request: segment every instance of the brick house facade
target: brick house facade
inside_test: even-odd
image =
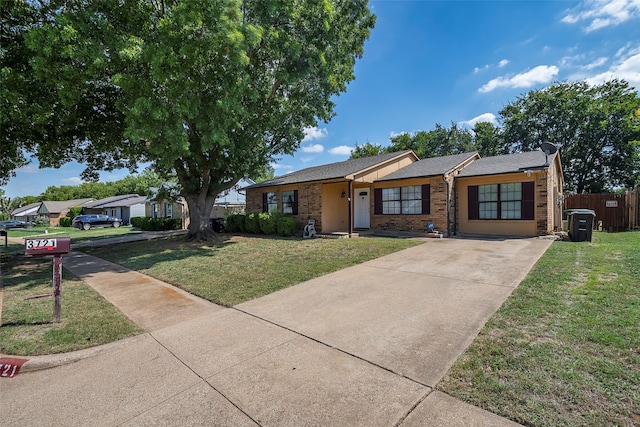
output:
[[[418,160],[411,150],[310,168],[247,187],[247,212],[277,211],[291,215],[297,219],[301,229],[310,220],[314,220],[317,231],[322,233],[347,232],[364,229],[425,232],[431,222],[436,230],[449,235],[461,233],[529,236],[545,234],[561,228],[563,182],[562,169],[558,153],[547,155],[540,151],[482,158],[476,152]]]

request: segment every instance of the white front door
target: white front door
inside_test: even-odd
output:
[[[369,189],[354,189],[354,228],[362,229],[366,229],[370,228],[370,206]]]

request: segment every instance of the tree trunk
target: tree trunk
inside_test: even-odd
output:
[[[210,216],[216,197],[217,196],[207,196],[203,197],[198,194],[184,195],[188,205],[189,217],[189,224],[187,236],[187,240],[206,241],[215,238],[216,234],[211,226]]]

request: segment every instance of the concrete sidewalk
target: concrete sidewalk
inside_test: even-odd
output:
[[[7,425],[369,425],[391,426],[456,425],[515,425],[509,421],[433,390],[437,383],[473,339],[490,316],[495,312],[551,243],[541,239],[488,240],[458,239],[433,239],[425,244],[330,274],[231,308],[218,307],[143,275],[77,252],[64,259],[64,267],[77,274],[147,330],[146,334],[109,345],[70,354],[31,358],[17,377],[0,381],[1,402],[0,410]]]

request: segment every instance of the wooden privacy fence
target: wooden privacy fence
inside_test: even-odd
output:
[[[624,194],[580,194],[566,195],[564,199],[564,207],[565,211],[571,209],[589,209],[595,211],[596,216],[594,222],[594,228],[601,226],[603,231],[619,231],[630,230],[640,227],[640,187],[628,191]],[[564,216],[566,219],[566,212]]]

